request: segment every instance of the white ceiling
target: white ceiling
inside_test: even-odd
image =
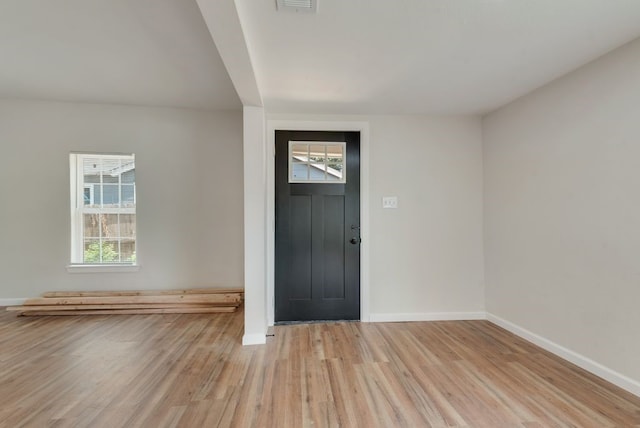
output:
[[[0,98],[20,98],[214,109],[238,109],[241,104],[213,42],[195,0],[0,0]]]
[[[319,0],[319,12],[315,14],[276,12],[276,0],[236,0],[260,90],[266,107],[271,111],[341,113],[470,114],[488,112],[640,36],[640,0]]]
[[[263,105],[271,112],[358,114],[481,114],[492,110],[640,36],[640,0],[319,0],[318,14],[276,12],[276,0],[0,0],[0,98],[26,98],[210,109],[240,108],[239,93],[246,105]]]

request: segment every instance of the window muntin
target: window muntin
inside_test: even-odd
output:
[[[345,160],[346,146],[346,142],[311,142],[289,141],[289,183],[346,183],[346,164]]]
[[[136,264],[136,196],[135,173],[135,155],[71,154],[70,159],[72,181],[71,185],[72,243],[71,264]]]

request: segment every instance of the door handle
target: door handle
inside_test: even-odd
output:
[[[350,243],[354,245],[356,245],[360,243],[361,242],[361,238],[359,237],[360,236],[356,237],[355,236],[350,239]],[[351,225],[351,231],[359,234],[360,232],[360,226],[358,225]]]

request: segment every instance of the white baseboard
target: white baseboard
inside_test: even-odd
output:
[[[26,298],[6,298],[4,299],[0,298],[0,307],[21,305],[28,299]]]
[[[426,321],[445,321],[468,320],[486,320],[486,312],[431,312],[429,313],[374,313],[370,314],[369,322],[403,322]]]
[[[593,374],[602,378],[635,395],[640,397],[640,382],[630,378],[604,366],[586,357],[547,339],[519,326],[489,313],[487,313],[487,320],[507,330],[564,359],[576,365]]]
[[[266,344],[266,334],[245,334],[243,337],[242,342],[243,346],[252,345],[257,345]]]

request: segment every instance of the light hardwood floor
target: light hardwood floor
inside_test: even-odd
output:
[[[204,315],[93,316],[22,318],[3,312],[0,316],[0,427],[230,427],[432,427],[640,427],[640,399],[615,387],[485,321],[375,324],[339,323],[278,326],[266,346],[241,347],[243,313]]]

